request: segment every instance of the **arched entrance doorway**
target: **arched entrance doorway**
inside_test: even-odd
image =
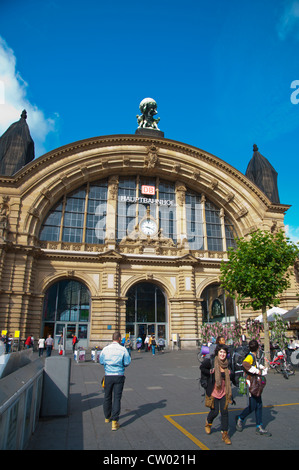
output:
[[[155,283],[145,282],[140,282],[131,287],[127,294],[128,299],[126,305],[126,333],[129,333],[134,340],[139,336],[144,340],[145,336],[147,335],[155,334],[156,339],[164,338],[167,346],[168,340],[167,299],[166,295]]]
[[[78,346],[88,347],[90,312],[90,293],[87,287],[83,284],[74,280],[61,280],[50,287],[45,294],[43,309],[43,326],[42,335],[46,338],[50,333],[54,339],[54,347],[57,348],[59,339],[64,327],[66,330],[66,350],[72,349],[72,338],[75,334],[79,340]]]

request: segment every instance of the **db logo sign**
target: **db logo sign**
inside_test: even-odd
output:
[[[142,185],[141,188],[141,193],[145,195],[155,195],[155,188],[154,186]]]

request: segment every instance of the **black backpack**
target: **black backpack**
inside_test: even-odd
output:
[[[242,364],[246,356],[250,353],[249,348],[250,347],[246,344],[239,347],[233,352],[231,364],[232,374],[232,382],[237,388],[239,385],[239,381],[240,377],[243,377],[243,373],[244,371],[243,366]]]
[[[202,370],[202,363],[199,368],[200,368],[201,372],[201,375],[199,381],[201,387],[205,390],[207,389],[208,383],[208,375],[204,374]],[[211,369],[215,368],[214,367],[214,357],[213,355],[210,359],[209,357],[211,364]]]

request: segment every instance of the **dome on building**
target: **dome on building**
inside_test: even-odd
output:
[[[277,180],[277,173],[270,163],[265,157],[261,155],[256,144],[254,144],[253,149],[253,156],[248,165],[245,175],[263,191],[272,203],[280,203],[278,191]]]
[[[28,125],[26,121],[27,117],[27,112],[23,110],[20,120],[12,124],[0,138],[0,175],[12,176],[14,174],[24,166],[33,160],[35,156],[34,149],[34,143],[30,133]]]

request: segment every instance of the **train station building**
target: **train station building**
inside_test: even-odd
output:
[[[224,322],[245,321],[252,312],[240,308],[219,286],[220,263],[227,258],[227,249],[235,244],[235,237],[247,237],[258,228],[272,232],[284,227],[284,215],[290,206],[279,202],[277,184],[277,174],[267,159],[261,155],[256,145],[248,153],[248,165],[246,176],[221,159],[206,151],[181,142],[167,139],[157,127],[147,126],[141,118],[132,134],[94,137],[66,145],[34,159],[34,146],[24,113],[0,138],[0,261],[0,326],[9,332],[20,331],[21,339],[32,333],[36,338],[50,334],[57,340],[66,327],[69,348],[72,336],[76,333],[83,347],[105,346],[116,329],[135,337],[153,333],[164,338],[169,346],[174,335],[179,335],[182,348],[194,348],[203,322],[220,321]],[[297,284],[294,276],[292,287],[281,297],[281,307],[289,309],[296,303]]]

